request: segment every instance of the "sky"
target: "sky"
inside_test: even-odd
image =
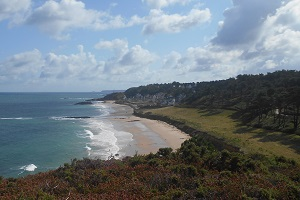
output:
[[[170,83],[174,81],[185,83],[227,79],[242,74],[255,74],[271,72],[279,70],[300,70],[300,0],[155,0],[4,0],[0,0],[0,92],[83,92],[126,89],[133,87],[155,83]]]

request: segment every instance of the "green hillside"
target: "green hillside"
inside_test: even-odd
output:
[[[300,71],[288,71],[284,70],[266,74],[252,75],[240,75],[235,78],[224,80],[207,82],[187,83],[181,83],[175,82],[167,84],[153,84],[129,89],[124,92],[128,100],[134,102],[148,102],[149,105],[154,106],[178,105],[179,106],[209,109],[228,109],[236,111],[234,117],[238,119],[243,123],[256,127],[299,134],[300,114]]]

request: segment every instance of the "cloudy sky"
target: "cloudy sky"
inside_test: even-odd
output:
[[[0,92],[57,91],[98,91],[108,89],[121,89],[153,83],[186,82],[196,82],[225,79],[241,74],[254,74],[272,72],[277,70],[288,69],[300,70],[300,0],[142,0],[0,0]]]

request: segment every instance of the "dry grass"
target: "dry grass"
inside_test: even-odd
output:
[[[219,138],[223,138],[230,143],[239,146],[246,153],[261,153],[267,155],[285,156],[285,157],[293,159],[300,163],[300,136],[296,135],[289,135],[284,133],[249,127],[241,125],[239,122],[230,117],[233,113],[233,111],[227,110],[201,110],[194,108],[188,108],[169,107],[165,108],[148,110],[155,114],[167,116],[173,119],[184,122],[188,125],[192,127],[209,133]]]

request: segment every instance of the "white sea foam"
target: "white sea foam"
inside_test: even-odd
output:
[[[85,147],[86,151],[87,149],[88,155],[89,157],[91,154],[91,152],[92,148],[87,145]]]
[[[0,118],[2,120],[29,120],[34,118],[24,117],[17,117],[15,118]]]
[[[22,166],[20,169],[27,171],[34,171],[37,167],[37,166],[33,164],[29,164],[29,165]]]
[[[61,100],[65,99],[76,100],[81,100],[92,99],[92,97],[88,98],[84,97],[85,98],[79,97],[73,97],[75,98],[70,97],[66,97],[64,98],[60,98]]]
[[[60,117],[52,116],[54,117],[49,117],[49,119],[61,121],[59,120],[69,120],[69,119],[62,116]]]
[[[129,144],[130,141],[132,141],[132,134],[126,132],[118,131],[115,129],[113,125],[106,116],[109,116],[113,109],[102,102],[98,101],[99,102],[93,102],[93,106],[101,112],[101,115],[97,117],[81,119],[80,120],[85,123],[84,127],[84,131],[76,133],[78,137],[87,139],[89,140],[85,147],[88,153],[88,156],[92,158],[108,159],[112,156],[118,154],[121,156],[120,150]],[[52,117],[52,119],[59,120],[67,120],[63,117]]]
[[[54,120],[58,121],[62,121],[75,120],[79,120],[82,118],[75,118],[63,116],[56,117],[58,116],[52,116],[54,117],[50,117],[48,118]]]
[[[88,130],[84,130],[86,134],[86,138],[87,137],[91,139],[93,139],[94,135],[92,131]]]
[[[115,130],[111,122],[102,118],[91,118],[86,120],[85,132],[86,138],[90,138],[90,141],[86,147],[92,148],[89,151],[89,156],[93,158],[109,159],[110,157],[120,153],[119,151],[131,141],[132,141],[132,135],[129,133]]]
[[[88,150],[86,151],[91,151],[93,149],[87,145],[84,147]]]
[[[100,115],[103,116],[108,116],[111,112],[111,108],[106,106],[102,101],[99,101],[95,102],[91,105],[97,108],[99,109],[97,110],[100,110],[102,114]]]
[[[30,165],[25,165],[19,168],[20,170],[24,170],[17,175],[19,175],[25,172],[26,171],[32,172],[35,171],[36,167],[37,169],[37,166],[33,164],[28,164]]]

